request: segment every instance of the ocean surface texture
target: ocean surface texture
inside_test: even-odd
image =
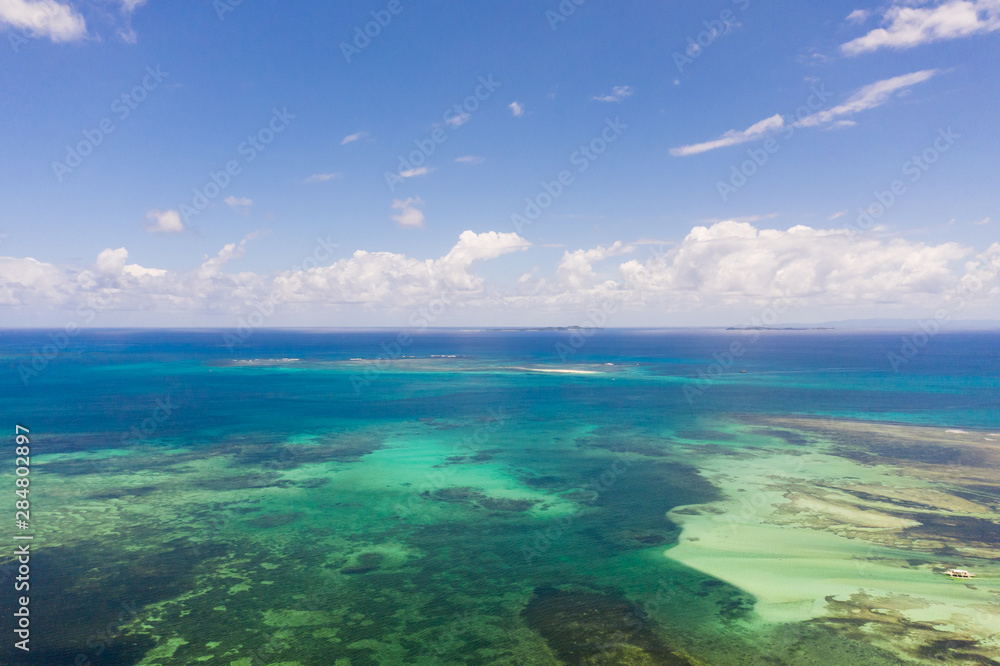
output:
[[[764,665],[1000,664],[1000,335],[899,333],[696,331],[415,331],[255,331],[242,338],[218,331],[0,332],[0,402],[8,436],[2,477],[9,515],[0,557],[0,663],[54,666],[187,665],[677,664]],[[31,431],[31,653],[14,650],[14,433],[18,423]],[[971,570],[977,578],[959,581],[943,573],[953,567]]]

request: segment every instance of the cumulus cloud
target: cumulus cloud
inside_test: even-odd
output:
[[[712,308],[752,307],[782,296],[792,308],[847,308],[853,313],[874,313],[903,306],[920,316],[952,296],[964,284],[973,288],[984,309],[1000,305],[1000,242],[978,255],[955,243],[928,244],[899,238],[880,238],[843,229],[821,230],[799,225],[786,229],[765,228],[748,222],[729,220],[696,227],[676,246],[618,242],[594,248],[565,251],[554,265],[515,270],[504,284],[489,282],[476,270],[480,264],[532,248],[532,244],[515,233],[465,231],[441,257],[426,259],[399,253],[359,249],[349,256],[334,261],[333,244],[324,240],[300,267],[264,273],[234,270],[230,267],[248,251],[258,232],[227,245],[184,271],[149,268],[131,262],[126,248],[105,248],[89,266],[58,266],[31,258],[0,257],[0,306],[48,309],[59,306],[69,313],[99,296],[102,310],[244,314],[256,304],[272,301],[283,312],[336,312],[347,306],[385,312],[414,311],[445,294],[451,308],[495,314],[525,312],[582,312],[591,305],[612,302],[648,317],[650,313],[700,313]],[[635,252],[631,260],[613,258]]]
[[[930,6],[914,6],[914,2],[898,3],[885,10],[882,16],[883,27],[875,29],[863,36],[843,44],[840,49],[845,55],[854,56],[883,48],[906,49],[932,42],[950,40],[1000,29],[1000,0],[950,0]]]
[[[519,102],[515,101],[508,105],[511,110],[514,117],[519,117],[523,116],[524,112],[524,107]]]
[[[0,257],[0,306],[42,303],[61,303],[69,299],[74,287],[67,283],[67,277],[63,270],[53,265],[30,258]]]
[[[595,100],[605,102],[620,102],[624,99],[630,97],[633,93],[631,86],[615,86],[610,94],[592,97]]]
[[[826,125],[830,128],[839,128],[853,126],[856,122],[842,117],[852,115],[884,105],[896,95],[904,92],[913,86],[926,81],[939,72],[933,69],[919,71],[875,82],[859,89],[845,102],[832,108],[814,113],[789,124],[779,113],[758,122],[744,130],[730,130],[717,139],[671,149],[670,153],[675,156],[689,156],[717,149],[757,140],[772,134],[786,127],[804,128]]]
[[[617,255],[629,253],[634,251],[634,247],[623,244],[620,240],[609,246],[601,246],[587,250],[581,249],[565,252],[557,267],[557,274],[560,284],[573,289],[579,289],[587,287],[593,287],[597,279],[596,274],[593,269],[593,264]]]
[[[158,210],[152,210],[147,213],[145,227],[147,233],[157,235],[181,233],[186,229],[177,210],[160,211]]]
[[[167,274],[166,270],[160,269],[146,268],[136,264],[126,264],[128,257],[128,251],[124,248],[113,249],[107,248],[99,254],[95,263],[95,270],[100,274],[115,277],[127,276],[135,278],[140,278],[148,276],[155,277],[161,277]]]
[[[49,38],[52,42],[68,42],[80,40],[87,36],[87,30],[84,18],[69,4],[62,4],[53,0],[0,0],[0,26],[7,25],[23,31],[26,35]]]
[[[368,133],[364,131],[361,131],[356,133],[345,136],[341,141],[341,145],[346,145],[360,140],[367,137]]]
[[[294,302],[358,303],[394,307],[415,305],[440,296],[442,292],[460,290],[466,298],[481,295],[485,280],[470,271],[474,264],[530,247],[530,243],[515,233],[484,232],[464,231],[455,246],[444,256],[436,260],[420,260],[396,253],[358,250],[350,257],[326,266],[303,271],[289,271],[281,273],[275,278],[275,285],[287,300]]]
[[[759,229],[748,223],[725,221],[707,227],[695,227],[678,247],[667,256],[642,263],[634,260],[621,266],[622,276],[635,288],[646,291],[693,296],[700,302],[735,302],[744,299],[763,299],[781,296],[825,306],[845,304],[919,303],[929,295],[942,295],[957,285],[959,278],[950,265],[966,257],[970,251],[953,242],[934,246],[897,239],[885,240],[861,236],[847,229],[819,230],[800,225],[787,230]]]
[[[414,197],[403,200],[395,199],[391,207],[401,212],[391,217],[400,225],[405,228],[423,228],[425,219],[424,213],[417,207],[425,204],[419,197]]]

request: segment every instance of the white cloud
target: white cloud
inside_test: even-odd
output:
[[[427,167],[417,167],[415,168],[401,171],[398,175],[403,178],[410,178],[428,174],[432,170]]]
[[[425,219],[424,213],[416,206],[423,206],[424,202],[419,197],[403,200],[395,199],[391,207],[401,212],[391,217],[400,225],[405,228],[423,228]]]
[[[594,100],[606,102],[619,102],[626,98],[630,97],[633,93],[631,86],[615,86],[610,94],[602,96],[597,96],[593,97]]]
[[[827,217],[827,221],[832,221],[837,219],[841,217],[846,214],[848,214],[846,210],[842,211],[839,211]]]
[[[137,42],[137,34],[131,26],[131,14],[139,7],[145,5],[146,0],[121,0],[121,11],[124,17],[124,24],[118,32],[119,36],[127,43],[134,44]]]
[[[986,217],[982,219],[977,221],[972,222],[973,225],[980,225],[980,226],[989,224],[991,220],[991,218],[990,217]]]
[[[30,258],[0,257],[0,306],[20,305],[30,303],[60,303],[66,301],[73,292],[73,285],[68,283],[67,277],[63,270],[53,265]]]
[[[717,139],[701,143],[671,149],[670,153],[675,156],[686,156],[693,155],[724,147],[740,144],[755,140],[782,128],[785,124],[783,118],[779,113],[757,123],[742,131],[730,130]]]
[[[854,114],[880,106],[888,102],[895,93],[904,91],[910,87],[928,80],[936,74],[938,70],[923,70],[879,81],[865,86],[853,94],[845,103],[824,111],[817,112],[798,121],[795,126],[804,127],[810,127],[830,122],[841,116]]]
[[[287,312],[311,313],[362,312],[413,313],[447,293],[449,309],[515,317],[520,312],[582,312],[595,304],[616,303],[650,323],[666,321],[656,318],[668,313],[704,313],[716,307],[731,312],[786,297],[790,308],[847,308],[846,312],[876,316],[890,308],[906,308],[918,318],[935,308],[983,268],[984,260],[1000,267],[1000,242],[972,260],[971,250],[954,243],[929,244],[858,234],[847,229],[820,230],[798,225],[785,230],[760,228],[750,223],[730,220],[693,228],[683,241],[663,252],[662,245],[645,253],[645,243],[623,243],[565,252],[555,264],[529,270],[513,269],[505,286],[490,283],[474,269],[478,264],[533,247],[528,241],[514,233],[466,231],[442,257],[427,260],[393,252],[360,250],[335,262],[329,251],[310,267],[264,273],[226,269],[246,253],[257,232],[226,246],[187,270],[166,270],[130,264],[126,248],[104,249],[90,267],[55,266],[32,258],[0,257],[0,305],[70,312],[100,296],[103,309],[127,312],[247,314],[258,303],[274,302],[280,313],[270,324],[281,325]],[[995,313],[1000,301],[1000,279],[995,268],[979,274],[984,284],[976,289],[978,308]],[[611,267],[610,277],[599,278],[596,263],[630,252],[642,252],[644,256]]]
[[[901,239],[885,240],[860,236],[847,229],[819,230],[799,225],[786,230],[759,229],[747,223],[724,221],[709,227],[695,227],[679,246],[664,260],[632,261],[621,266],[622,276],[640,290],[690,296],[700,302],[728,303],[746,299],[765,299],[783,295],[802,302],[828,306],[841,304],[920,303],[929,295],[944,295],[958,284],[960,277],[949,265],[968,256],[969,251],[954,243],[930,246]]]
[[[0,25],[7,25],[24,31],[29,35],[48,38],[54,42],[69,42],[82,39],[88,35],[84,18],[69,4],[61,4],[53,0],[0,0]]]
[[[857,24],[864,23],[871,15],[871,10],[856,9],[849,14],[846,18],[848,22]]]
[[[161,277],[167,274],[167,270],[146,268],[136,264],[125,264],[129,254],[125,248],[113,249],[108,248],[99,254],[95,263],[96,271],[101,274],[114,277],[127,276],[135,278],[142,278],[147,276],[156,277]]]
[[[532,245],[515,233],[488,232],[477,234],[471,231],[464,231],[457,244],[444,256],[436,260],[421,260],[395,253],[358,250],[349,258],[340,260],[330,265],[305,271],[286,271],[278,274],[273,286],[292,302],[337,304],[342,303],[356,303],[394,307],[422,305],[448,291],[461,290],[460,294],[449,297],[454,302],[480,297],[486,283],[469,269],[476,263],[528,248]]]
[[[927,7],[913,6],[913,2],[896,4],[884,11],[882,18],[883,27],[875,29],[863,36],[843,44],[840,50],[847,55],[853,56],[883,48],[905,49],[928,43],[954,39],[976,34],[1000,30],[1000,0],[950,0],[942,3]]]
[[[198,276],[203,280],[219,274],[223,266],[232,260],[241,258],[245,255],[247,243],[255,239],[261,235],[260,232],[253,232],[242,239],[238,244],[232,243],[225,245],[214,257],[206,258],[198,270]]]
[[[467,113],[463,111],[449,116],[446,119],[447,124],[454,128],[460,127],[466,123],[471,119],[471,114]]]
[[[851,115],[880,106],[891,100],[894,94],[906,91],[909,87],[924,82],[936,74],[939,70],[922,70],[869,84],[858,90],[844,103],[827,110],[821,111],[805,117],[793,123],[793,127],[799,128],[810,127],[832,123],[831,128],[851,127],[857,123],[848,119],[837,119],[843,116]],[[744,130],[730,130],[717,139],[701,143],[674,148],[669,151],[673,156],[689,156],[721,148],[753,141],[769,135],[787,126],[785,120],[779,113],[759,122]]]
[[[342,140],[340,145],[346,145],[360,140],[368,136],[368,133],[364,131],[361,131],[356,133],[345,136]]]
[[[477,156],[469,155],[455,158],[455,162],[462,164],[474,165],[479,164],[485,161],[485,158]]]
[[[515,101],[508,105],[512,112],[514,117],[519,117],[523,116],[524,112],[524,108],[519,102]]]
[[[245,213],[254,203],[252,199],[244,197],[227,196],[224,200],[227,205],[234,209]]]
[[[857,126],[857,122],[852,120],[842,119],[843,120],[838,120],[832,123],[828,129],[840,129]]]
[[[342,178],[342,173],[318,173],[310,176],[305,179],[305,183],[311,184],[328,181],[330,180]]]
[[[566,250],[556,269],[560,284],[573,289],[578,289],[586,287],[592,287],[598,278],[593,270],[593,264],[611,257],[632,252],[634,251],[634,247],[624,244],[620,241],[616,241],[613,245],[607,247],[603,246],[587,250],[580,249],[572,252]]]
[[[147,213],[145,227],[147,233],[154,234],[171,234],[184,232],[185,228],[178,211],[174,210],[162,211],[156,210],[152,210]]]

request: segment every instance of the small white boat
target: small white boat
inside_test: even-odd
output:
[[[960,569],[950,569],[944,572],[952,578],[960,578],[967,579],[974,578],[976,574],[973,574],[966,570]]]

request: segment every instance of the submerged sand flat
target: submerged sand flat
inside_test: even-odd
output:
[[[969,641],[964,652],[981,659],[1000,659],[1000,568],[998,495],[987,492],[998,482],[998,442],[980,433],[947,431],[943,429],[824,419],[795,418],[758,421],[761,426],[787,428],[813,440],[800,452],[785,448],[761,449],[736,456],[707,456],[700,465],[703,474],[720,488],[725,498],[710,504],[676,508],[668,515],[684,527],[679,544],[663,553],[669,558],[730,583],[756,596],[755,611],[764,622],[815,621],[884,638],[885,643],[908,657],[929,656],[928,646],[942,640]],[[973,581],[952,580],[941,572],[952,567],[968,568],[978,575]]]

